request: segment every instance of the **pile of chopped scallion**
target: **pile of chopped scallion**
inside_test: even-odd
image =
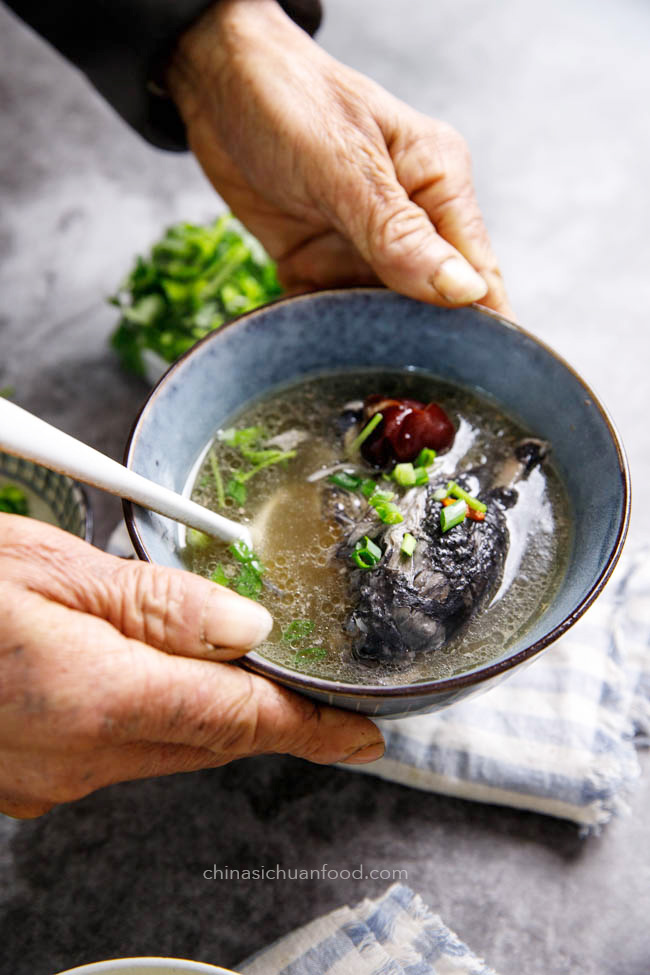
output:
[[[138,257],[134,267],[115,295],[108,300],[119,308],[121,317],[110,341],[125,368],[141,375],[147,373],[143,353],[147,350],[171,364],[200,339],[236,316],[259,306],[282,294],[275,265],[255,238],[229,213],[207,225],[180,223],[172,226],[152,248],[147,257]]]

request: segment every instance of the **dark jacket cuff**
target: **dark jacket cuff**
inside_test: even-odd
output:
[[[7,0],[8,6],[79,68],[126,122],[152,144],[163,149],[182,150],[187,148],[184,126],[172,100],[161,94],[156,82],[162,64],[166,63],[180,34],[216,0],[67,0],[45,3],[41,0]],[[320,24],[322,13],[319,0],[277,0],[290,17],[312,35]]]

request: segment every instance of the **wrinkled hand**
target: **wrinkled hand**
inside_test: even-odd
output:
[[[227,662],[241,655],[266,636],[272,621],[264,608],[191,573],[116,559],[61,531],[23,517],[0,514],[0,812],[25,818],[39,815],[58,803],[74,800],[110,783],[220,765],[244,756],[270,752],[290,753],[319,763],[371,761],[384,750],[379,731],[368,719],[311,702]]]
[[[380,282],[411,297],[447,306],[479,301],[505,314],[510,314],[504,286],[473,191],[469,152],[463,139],[451,126],[418,113],[367,78],[334,60],[286,16],[275,0],[219,0],[182,36],[167,73],[167,84],[186,125],[190,146],[219,194],[265,246],[278,265],[279,277],[286,288],[296,291],[343,284]]]

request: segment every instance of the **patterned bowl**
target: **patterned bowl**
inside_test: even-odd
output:
[[[29,515],[34,518],[57,526],[87,541],[92,541],[93,531],[93,521],[92,512],[85,492],[81,486],[70,478],[29,461],[0,451],[0,489],[7,483],[15,484],[26,494],[29,507]]]
[[[177,491],[182,491],[199,455],[223,422],[263,392],[309,375],[353,367],[406,368],[415,366],[458,385],[483,391],[509,415],[552,444],[553,457],[574,506],[574,534],[566,577],[552,600],[496,661],[447,678],[397,686],[360,686],[312,677],[286,669],[252,651],[242,661],[250,669],[321,701],[381,717],[435,711],[499,680],[540,653],[579,618],[604,587],[621,552],[629,521],[630,488],[627,464],[620,439],[602,404],[573,369],[536,338],[494,313],[477,306],[451,310],[423,304],[382,289],[353,289],[324,292],[283,299],[247,314],[200,342],[172,367],[153,390],[133,428],[126,453],[127,466]],[[175,567],[183,567],[179,534],[175,523],[127,503],[124,511],[132,540],[140,558]]]

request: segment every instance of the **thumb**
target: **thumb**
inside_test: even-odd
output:
[[[469,304],[484,297],[488,290],[488,284],[457,249],[439,234],[425,210],[410,200],[405,191],[397,184],[380,201],[369,195],[365,209],[356,215],[355,224],[361,224],[362,230],[357,230],[354,242],[380,279],[390,288],[416,299],[446,306]]]
[[[240,656],[264,639],[272,628],[272,617],[262,605],[190,572],[141,562],[123,560],[103,552],[63,531],[26,518],[20,518],[14,542],[3,533],[6,545],[0,553],[3,577],[65,606],[106,620],[125,636],[172,654],[226,660]]]

